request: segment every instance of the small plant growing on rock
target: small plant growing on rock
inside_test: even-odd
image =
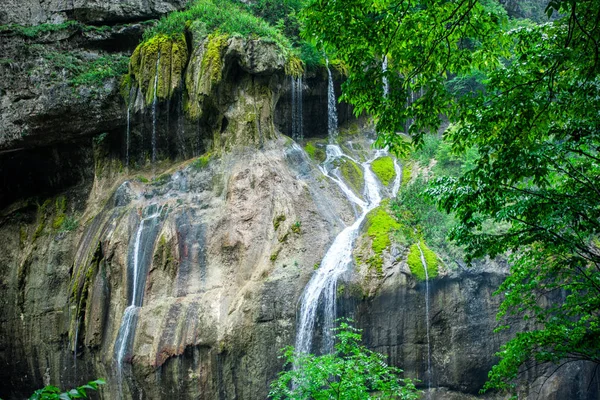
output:
[[[292,232],[297,233],[295,234],[300,234],[301,232],[301,223],[300,221],[296,221],[291,227]]]

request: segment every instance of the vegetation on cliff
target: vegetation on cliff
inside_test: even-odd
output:
[[[357,113],[365,112],[375,117],[380,144],[406,155],[411,147],[396,133],[406,129],[417,146],[423,144],[425,132],[439,129],[444,115],[454,126],[444,136],[454,154],[475,153],[472,165],[453,176],[438,179],[429,193],[445,211],[453,213],[457,221],[449,236],[466,249],[467,259],[512,253],[512,273],[497,293],[504,295],[500,316],[516,314],[535,321],[531,330],[519,334],[499,352],[500,362],[491,372],[487,388],[516,390],[519,372],[537,364],[586,360],[600,364],[600,349],[597,338],[600,334],[600,252],[596,239],[600,228],[597,179],[599,173],[600,128],[596,110],[600,109],[600,24],[600,4],[596,1],[551,0],[546,8],[547,15],[556,17],[543,23],[511,20],[496,1],[456,0],[443,2],[407,1],[400,8],[392,1],[312,1],[305,10],[307,35],[334,53],[349,67],[349,79],[344,86],[344,99],[353,104]],[[383,96],[384,80],[390,86],[389,95]],[[507,227],[490,231],[489,225]],[[381,67],[386,57],[387,69]]]
[[[369,399],[387,398],[391,399],[416,400],[421,396],[411,379],[400,379],[403,370],[387,365],[386,356],[370,350],[361,344],[362,338],[361,330],[356,329],[343,320],[335,330],[336,341],[333,353],[319,356],[295,352],[292,346],[283,349],[283,356],[286,366],[291,366],[289,370],[281,372],[278,379],[271,384],[270,398],[274,400],[293,399]]]

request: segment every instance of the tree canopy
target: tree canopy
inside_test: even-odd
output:
[[[378,142],[402,154],[421,142],[424,132],[438,130],[446,120],[451,124],[443,135],[457,154],[473,148],[478,153],[474,165],[459,177],[438,179],[429,192],[444,210],[455,213],[458,222],[450,237],[465,247],[469,259],[509,253],[512,272],[498,291],[504,297],[499,316],[515,314],[534,321],[535,329],[519,333],[499,351],[500,361],[491,371],[486,388],[515,389],[520,369],[530,364],[584,360],[600,363],[600,180],[600,78],[600,2],[593,0],[551,0],[546,8],[547,20],[541,23],[510,19],[494,0],[312,0],[304,11],[305,35],[346,64],[350,73],[343,87],[343,98],[355,105],[356,111],[371,114],[377,124]],[[509,227],[489,233],[484,227],[490,222]],[[387,58],[387,69],[381,66]]]

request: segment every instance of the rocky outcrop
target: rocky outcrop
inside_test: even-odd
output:
[[[40,2],[39,0],[5,0],[0,7],[0,24],[11,24],[34,25],[45,23],[60,23],[68,19],[74,18],[80,21],[91,24],[140,21],[159,17],[169,12],[183,8],[187,2],[180,0],[112,0],[108,1],[92,0],[52,0]]]

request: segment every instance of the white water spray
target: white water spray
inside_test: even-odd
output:
[[[386,54],[383,59],[382,65],[383,81],[383,98],[387,98],[389,94],[389,84],[388,79],[386,75],[388,68],[388,59]]]

